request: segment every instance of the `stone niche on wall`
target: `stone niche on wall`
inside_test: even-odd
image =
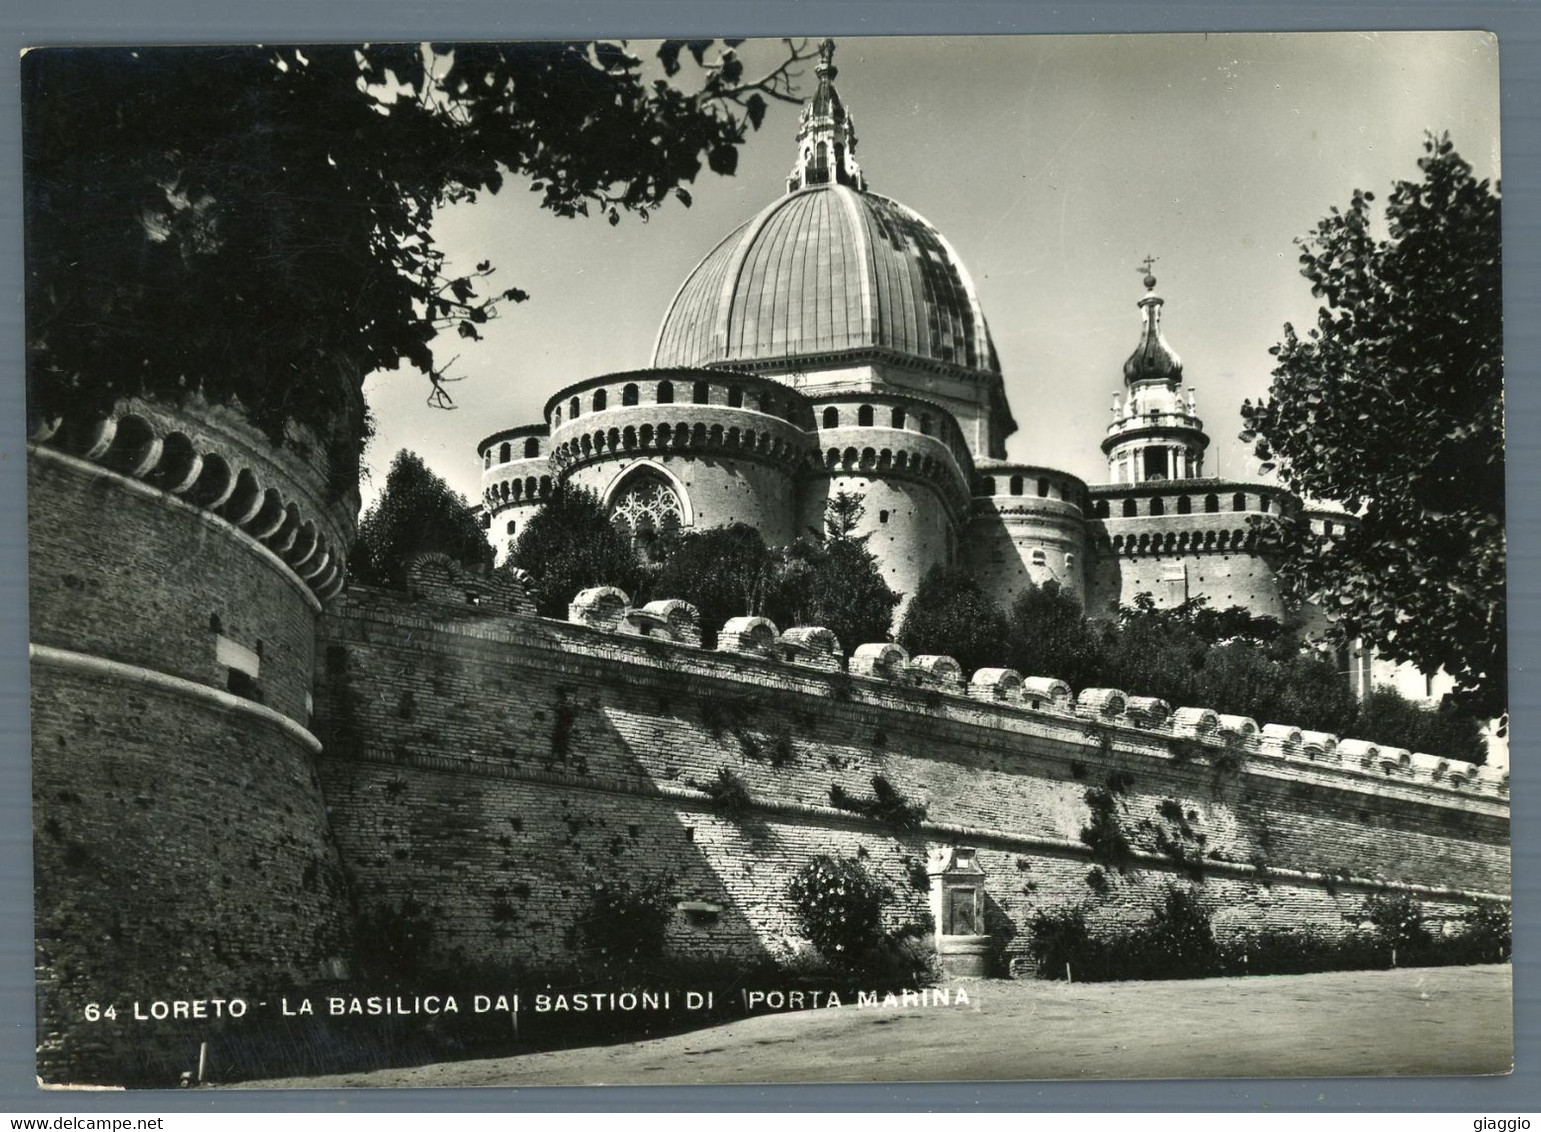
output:
[[[951,977],[982,977],[990,975],[992,940],[985,930],[985,873],[976,860],[977,850],[965,846],[933,850],[927,861],[927,872],[930,879],[930,904],[935,926],[938,955],[944,972]]]

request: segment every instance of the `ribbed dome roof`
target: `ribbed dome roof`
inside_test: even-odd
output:
[[[660,328],[652,364],[658,367],[695,366],[727,362],[756,362],[841,351],[886,350],[911,358],[995,373],[1000,368],[968,273],[946,240],[926,220],[893,200],[843,184],[821,184],[791,192],[730,234],[695,268],[677,294]]]

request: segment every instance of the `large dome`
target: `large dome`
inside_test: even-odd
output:
[[[678,292],[660,327],[652,363],[657,367],[692,367],[720,363],[759,363],[858,352],[889,355],[995,374],[1000,370],[980,305],[966,270],[945,238],[921,217],[900,203],[841,182],[802,187],[779,199],[726,237],[692,272]]]

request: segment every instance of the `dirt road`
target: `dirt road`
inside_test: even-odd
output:
[[[756,1016],[717,1027],[644,1042],[337,1076],[257,1082],[242,1087],[322,1087],[529,1086],[600,1084],[685,1084],[1198,1077],[1490,1074],[1508,1071],[1512,1058],[1511,969],[1496,965],[1188,981],[1072,985],[1044,982],[963,982],[968,1004],[831,1009]]]

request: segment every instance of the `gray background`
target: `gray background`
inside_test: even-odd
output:
[[[1370,2],[1179,3],[981,3],[748,0],[565,0],[561,3],[369,0],[15,0],[0,8],[0,41],[9,69],[0,91],[0,302],[0,816],[0,1109],[7,1111],[254,1111],[830,1109],[1341,1111],[1444,1110],[1492,1113],[1541,1110],[1541,1011],[1536,1000],[1541,918],[1536,902],[1541,836],[1534,809],[1541,787],[1528,764],[1541,720],[1534,669],[1541,658],[1538,558],[1541,547],[1541,448],[1534,434],[1541,423],[1541,302],[1541,129],[1541,6],[1532,3]],[[989,1084],[394,1091],[41,1093],[33,1088],[33,999],[27,708],[20,121],[15,58],[27,45],[593,37],[1053,33],[1430,28],[1484,28],[1500,35],[1505,222],[1510,526],[1510,590],[1515,893],[1515,1073],[1507,1078],[1380,1080],[1349,1079]]]

